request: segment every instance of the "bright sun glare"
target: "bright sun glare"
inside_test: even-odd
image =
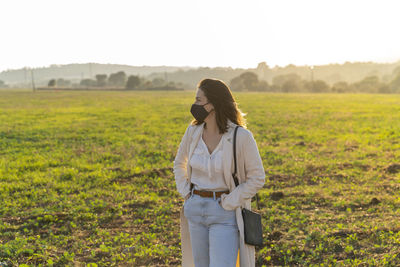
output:
[[[45,66],[52,64],[85,63],[92,62],[137,65],[210,66],[255,67],[260,61],[266,61],[269,66],[293,64],[298,65],[311,65],[357,61],[392,62],[400,59],[400,37],[395,30],[400,21],[398,1],[320,1],[316,0],[300,1],[187,1],[154,1],[117,1],[40,0],[36,1],[22,0],[5,0],[0,3],[0,9],[3,10],[0,20],[2,39],[0,46],[0,70],[13,68]]]

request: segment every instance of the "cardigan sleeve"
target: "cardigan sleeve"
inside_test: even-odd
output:
[[[243,142],[241,146],[240,146],[243,151],[242,155],[244,159],[245,181],[239,184],[233,191],[228,194],[221,194],[221,206],[227,210],[233,210],[240,206],[247,199],[251,198],[262,188],[265,183],[265,173],[262,162],[256,142],[251,132],[247,130]]]
[[[184,135],[180,143],[174,162],[173,172],[175,177],[176,187],[180,195],[184,198],[190,193],[190,183],[188,182],[187,167],[188,154],[189,154],[190,135],[189,133],[191,126],[189,125],[186,130]]]

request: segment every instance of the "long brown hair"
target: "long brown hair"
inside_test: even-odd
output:
[[[209,103],[213,104],[215,110],[216,122],[218,126],[220,134],[227,132],[228,126],[228,119],[234,123],[243,127],[246,128],[245,114],[240,111],[234,98],[228,86],[221,80],[217,79],[212,79],[208,78],[200,81],[197,87],[202,90],[207,98]],[[202,124],[195,119],[190,124],[197,125]]]

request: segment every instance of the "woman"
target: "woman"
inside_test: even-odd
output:
[[[251,199],[265,183],[265,173],[256,143],[251,132],[245,128],[245,121],[235,101],[229,88],[223,81],[215,79],[204,79],[199,84],[196,93],[196,99],[191,108],[191,113],[195,118],[187,128],[179,147],[174,163],[174,171],[177,190],[185,201],[180,213],[181,229],[182,266],[209,267],[239,266],[243,267],[255,266],[255,247],[244,243],[243,224],[241,207],[251,209]],[[236,189],[232,175],[234,171],[233,148],[233,134],[236,125],[242,125],[237,129],[236,143],[237,171],[239,184]]]

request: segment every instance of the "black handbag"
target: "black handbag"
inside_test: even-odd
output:
[[[243,221],[244,225],[244,235],[245,243],[250,245],[257,246],[262,246],[263,244],[262,228],[261,219],[261,215],[246,208],[242,208],[241,212],[242,212]],[[237,131],[240,126],[236,126],[234,133],[233,147],[234,159],[234,173],[232,174],[236,188],[239,184],[237,176],[236,151],[236,137]],[[259,209],[257,193],[256,192],[257,208]]]

